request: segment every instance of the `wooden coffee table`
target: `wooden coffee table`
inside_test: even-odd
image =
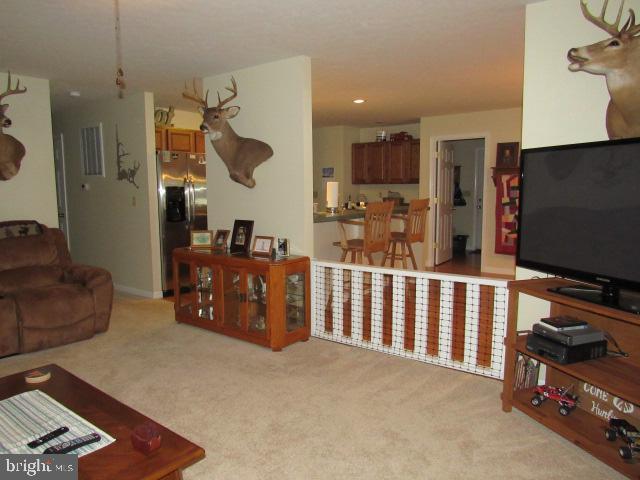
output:
[[[36,369],[51,372],[51,379],[43,383],[32,385],[27,384],[24,379],[26,372],[17,373],[0,379],[0,400],[31,390],[39,389],[116,439],[112,444],[79,458],[79,480],[113,479],[124,480],[182,480],[182,470],[205,457],[205,451],[197,445],[157,423],[161,433],[162,443],[160,448],[147,455],[133,449],[130,438],[134,427],[152,420],[54,364],[50,364]]]

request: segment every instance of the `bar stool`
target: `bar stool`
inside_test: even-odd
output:
[[[399,218],[404,220],[405,224],[404,232],[391,232],[390,237],[390,245],[383,259],[382,266],[384,266],[389,256],[391,257],[391,267],[395,266],[397,247],[400,243],[401,251],[400,255],[404,269],[407,265],[405,250],[405,245],[413,266],[417,271],[417,265],[411,244],[424,241],[426,226],[426,219],[429,208],[429,198],[411,200],[409,206],[408,211],[406,215],[394,215],[393,218]]]
[[[351,263],[363,263],[363,256],[366,256],[370,264],[374,264],[372,253],[381,252],[385,252],[389,249],[390,233],[390,223],[394,205],[393,202],[377,202],[367,204],[364,222],[355,220],[339,220],[338,225],[341,238],[340,242],[334,242],[334,245],[342,248],[342,255],[340,261],[344,262],[348,254],[351,253]],[[348,239],[344,225],[353,225],[364,226],[364,237]]]

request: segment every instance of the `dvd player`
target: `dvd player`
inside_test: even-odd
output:
[[[534,333],[527,334],[526,347],[527,350],[540,356],[554,361],[561,364],[567,364],[594,359],[606,356],[607,352],[607,341],[603,340],[577,345],[570,346],[559,343]]]

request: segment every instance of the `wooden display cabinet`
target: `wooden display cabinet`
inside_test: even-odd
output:
[[[177,248],[173,253],[174,290],[175,298],[174,308],[176,321],[200,327],[268,347],[278,352],[284,347],[298,341],[307,341],[310,335],[310,270],[308,257],[289,257],[281,260],[233,255],[204,248]]]
[[[558,405],[550,399],[537,408],[531,404],[533,388],[514,390],[516,355],[520,353],[537,360],[546,366],[546,384],[557,386],[568,386],[583,381],[635,405],[640,404],[640,316],[601,305],[587,302],[548,291],[549,288],[572,285],[576,283],[557,278],[509,281],[509,306],[506,344],[505,371],[502,398],[503,411],[508,412],[514,407],[561,435],[626,476],[634,478],[640,478],[640,460],[624,461],[618,454],[618,448],[622,445],[621,441],[610,442],[605,439],[606,421],[581,409],[574,410],[569,416],[563,417],[558,412]],[[593,326],[610,333],[624,351],[629,353],[628,357],[608,355],[602,358],[570,364],[560,364],[528,351],[526,347],[526,331],[517,331],[518,303],[520,293],[551,302],[551,316],[567,315],[586,321]]]

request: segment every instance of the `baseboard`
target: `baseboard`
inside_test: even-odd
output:
[[[114,289],[117,291],[128,294],[142,297],[146,298],[159,299],[163,298],[162,291],[152,292],[154,291],[148,291],[126,286],[122,285],[114,284]]]

